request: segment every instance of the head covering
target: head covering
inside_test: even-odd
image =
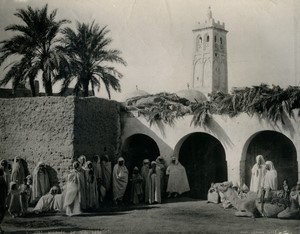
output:
[[[0,166],[4,168],[5,163],[7,168],[8,164],[8,161],[4,159],[0,161]]]
[[[153,162],[152,160],[151,165],[156,165],[157,164],[154,160]]]
[[[249,190],[248,186],[244,184],[242,187],[242,189],[244,192],[248,192]]]
[[[257,155],[256,158],[256,163],[260,162],[258,161],[261,160],[261,163],[262,165],[265,164],[265,161],[263,156],[261,155]]]
[[[266,161],[265,164],[270,166],[270,170],[275,170],[275,169],[274,165],[272,161]]]
[[[85,155],[81,155],[78,159],[77,161],[82,165],[80,166],[83,166],[84,167],[86,163],[86,156]]]
[[[109,161],[109,157],[108,154],[104,154],[102,157],[102,162],[104,159],[108,162]]]
[[[139,169],[136,165],[133,169],[133,171],[139,171]]]
[[[238,189],[239,186],[237,182],[234,182],[232,187],[237,187]]]
[[[94,157],[93,155],[93,162],[98,163],[100,163],[100,156],[99,155],[95,155]]]
[[[74,169],[75,169],[75,165],[78,165],[79,170],[81,167],[81,166],[80,162],[76,160],[77,161],[72,162],[74,163],[72,164]]]
[[[156,160],[159,161],[163,161],[165,159],[161,156],[158,156]]]
[[[89,165],[92,165],[93,168],[93,163],[91,161],[87,161],[86,164],[87,169]]]
[[[143,165],[148,164],[150,163],[149,159],[144,159],[143,161]]]
[[[179,162],[178,159],[174,156],[172,157],[171,158],[171,162],[172,164],[174,160],[175,162],[174,163],[176,166]]]
[[[58,193],[59,190],[58,186],[54,186],[50,189],[49,193],[52,194],[53,192]]]
[[[12,190],[13,186],[16,186],[16,190],[17,188],[17,183],[13,181],[9,183],[11,184],[9,186],[10,190]]]
[[[45,163],[41,161],[42,162],[40,162],[36,165],[40,167],[41,166],[45,166]]]
[[[123,157],[119,157],[118,160],[118,162],[125,161]]]

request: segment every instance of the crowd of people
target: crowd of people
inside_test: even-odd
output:
[[[257,200],[260,205],[266,202],[272,204],[280,204],[286,208],[291,206],[291,201],[295,202],[298,208],[300,204],[300,184],[299,182],[291,188],[290,187],[287,179],[283,180],[282,185],[278,186],[278,177],[277,172],[274,165],[272,161],[265,161],[263,155],[258,155],[256,158],[256,162],[253,166],[251,170],[251,174],[250,187],[244,184],[240,186],[236,183],[226,182],[223,183],[230,183],[230,187],[232,187],[235,192],[234,196],[242,200],[250,196]],[[223,207],[226,208],[235,207],[235,204],[231,204],[230,200],[234,200],[227,197],[221,192],[218,190],[218,186],[222,183],[212,183],[210,188],[208,192],[208,202],[217,203],[221,202]]]
[[[101,204],[111,199],[116,206],[124,203],[124,196],[130,182],[130,200],[132,204],[144,203],[149,204],[161,203],[163,197],[175,197],[190,190],[185,169],[174,156],[168,166],[163,157],[159,156],[156,160],[151,162],[147,159],[144,160],[141,168],[134,167],[132,173],[129,172],[125,164],[124,158],[120,157],[113,168],[108,156],[104,154],[101,158],[97,155],[92,158],[89,162],[83,154],[72,163],[72,167],[67,176],[66,182],[61,189],[57,181],[54,185],[49,175],[46,164],[42,162],[38,162],[31,175],[28,171],[25,160],[19,157],[15,158],[11,165],[7,160],[0,161],[0,181],[1,187],[0,196],[0,221],[2,221],[6,208],[12,217],[25,216],[28,212],[28,207],[33,206],[32,211],[37,214],[42,212],[61,211],[65,212],[69,216],[78,215],[86,211],[93,211],[99,209]]]

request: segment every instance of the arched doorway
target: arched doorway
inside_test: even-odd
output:
[[[284,179],[288,179],[289,185],[294,186],[298,179],[298,172],[297,155],[295,147],[292,141],[287,137],[281,133],[274,131],[264,131],[257,133],[249,139],[248,146],[246,146],[244,159],[245,158],[244,174],[245,178],[245,184],[249,186],[251,179],[251,170],[253,166],[256,162],[256,155],[263,155],[265,161],[272,161],[277,171],[278,181],[278,187],[280,188]]]
[[[148,159],[151,161],[149,162],[156,160],[156,159],[160,154],[159,148],[158,147],[155,141],[150,137],[144,134],[134,134],[126,139],[123,144],[122,151],[122,156],[124,157],[126,166],[129,172],[129,178],[133,177],[132,176],[133,169],[136,165],[139,169],[141,169],[143,162],[144,159]],[[129,202],[130,200],[131,192],[131,188],[132,184],[131,183],[129,179],[129,182],[126,191],[124,195],[124,201]]]
[[[151,161],[155,160],[160,154],[159,148],[158,147],[155,141],[150,137],[146,135],[142,134],[134,134],[126,139],[123,145],[122,150],[122,155],[125,159],[125,162],[131,176],[132,169],[136,166],[140,169],[142,165],[144,159],[148,159]]]
[[[211,183],[214,182],[222,182],[227,180],[227,166],[225,154],[225,150],[219,140],[212,136],[208,134],[204,133],[192,133],[184,138],[181,143],[178,155],[179,155],[179,160],[186,170],[191,190],[190,191],[190,197],[196,198],[207,199],[207,193]]]

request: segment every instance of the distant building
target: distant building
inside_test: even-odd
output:
[[[19,84],[16,90],[5,88],[0,88],[0,98],[8,98],[25,97],[30,97],[32,96],[31,91],[28,87],[25,87],[28,85],[23,84]],[[37,81],[35,81],[35,89],[37,95],[39,92],[39,82]]]
[[[14,90],[10,88],[0,88],[0,98],[13,98],[28,97],[32,97],[32,94],[28,83],[24,84],[19,84],[16,90]],[[63,97],[70,96],[74,96],[74,88],[68,88],[64,94],[62,95],[59,94],[61,93],[53,93],[53,96],[65,96]],[[34,83],[35,83],[35,88],[36,96],[45,96],[47,95],[43,92],[40,92],[39,85],[39,81],[36,80]],[[89,96],[94,96],[92,91],[90,89],[89,92]],[[80,97],[83,97],[81,96],[83,95],[79,94]]]

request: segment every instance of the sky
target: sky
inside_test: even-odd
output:
[[[58,9],[57,19],[67,18],[71,20],[73,26],[76,21],[89,23],[94,21],[103,27],[107,25],[110,30],[109,36],[113,39],[110,48],[122,50],[122,56],[128,64],[126,67],[117,65],[118,70],[124,75],[121,81],[122,93],[113,93],[112,99],[121,100],[137,88],[152,93],[164,91],[173,92],[187,88],[187,84],[192,82],[192,67],[194,44],[192,30],[196,28],[197,22],[204,22],[207,16],[207,8],[211,6],[213,19],[225,22],[225,28],[229,31],[227,35],[228,70],[228,81],[229,88],[257,85],[263,83],[278,85],[285,87],[289,85],[299,85],[295,72],[295,53],[296,47],[295,34],[295,9],[294,0],[157,0],[29,0],[0,0],[0,41],[7,39],[12,36],[3,29],[8,25],[14,23],[20,23],[14,15],[17,8],[25,8],[28,4],[34,8],[44,6],[47,2],[50,10]],[[97,96],[107,97],[105,90],[101,89]],[[0,69],[0,79],[5,72],[3,65]],[[58,84],[54,89],[58,89]]]

